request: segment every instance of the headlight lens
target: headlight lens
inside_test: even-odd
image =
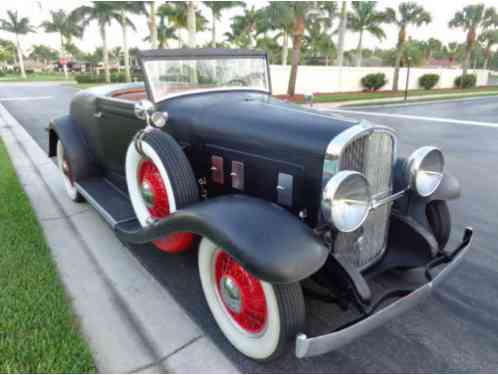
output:
[[[368,181],[361,173],[350,171],[341,171],[332,177],[327,183],[323,191],[322,206],[322,210],[325,216],[338,231],[345,232],[351,232],[359,228],[364,222],[368,214],[371,204],[371,200]]]
[[[408,167],[409,183],[410,187],[416,191],[420,196],[425,197],[429,196],[434,193],[439,186],[444,176],[444,157],[442,153],[438,148],[430,146],[426,146],[416,150],[408,159]]]

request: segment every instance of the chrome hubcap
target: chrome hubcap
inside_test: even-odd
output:
[[[226,306],[231,310],[237,313],[240,313],[242,305],[241,300],[241,295],[239,287],[236,283],[231,277],[227,276],[223,276],[220,281],[220,287],[221,297]]]
[[[150,208],[154,206],[154,192],[150,183],[146,180],[142,183],[141,187],[141,191],[142,195],[147,207]]]

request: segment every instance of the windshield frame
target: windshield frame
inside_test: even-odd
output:
[[[191,95],[214,92],[241,91],[259,92],[272,95],[272,85],[268,57],[267,53],[263,51],[244,49],[204,48],[198,48],[194,49],[188,48],[182,48],[180,49],[162,49],[141,51],[139,57],[142,70],[144,73],[144,81],[148,96],[154,103],[159,103],[169,99],[181,96]],[[267,83],[268,89],[266,90],[262,89],[237,87],[232,88],[226,87],[192,90],[164,95],[164,96],[155,98],[152,87],[153,87],[144,64],[149,61],[184,60],[221,59],[243,59],[246,58],[263,58],[266,68]]]

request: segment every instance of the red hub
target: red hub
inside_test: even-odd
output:
[[[236,261],[224,251],[220,251],[217,255],[215,261],[215,279],[217,290],[226,309],[237,325],[245,331],[251,334],[258,334],[262,332],[266,326],[268,312],[266,300],[261,282],[255,277],[250,274]]]
[[[159,171],[155,164],[150,160],[144,160],[140,165],[138,177],[143,199],[152,218],[157,219],[161,219],[166,217],[171,213],[170,210],[167,190]],[[180,252],[190,247],[194,236],[190,233],[176,233],[167,236],[159,240],[153,241],[154,245],[161,250],[168,252]]]

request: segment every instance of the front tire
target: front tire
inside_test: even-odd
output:
[[[450,236],[451,230],[451,218],[448,206],[446,201],[436,200],[429,203],[426,208],[426,213],[428,221],[432,229],[434,235],[438,243],[440,250],[443,250],[448,242]]]
[[[180,209],[199,200],[198,186],[189,162],[180,145],[169,135],[158,130],[154,130],[143,135],[140,146],[141,152],[136,149],[135,141],[131,142],[128,148],[126,158],[126,177],[128,190],[131,202],[138,220],[143,228],[150,225],[152,221],[163,219]],[[162,251],[173,253],[181,252],[189,249],[192,245],[194,237],[192,233],[173,233],[153,242],[156,248]]]
[[[246,356],[259,361],[269,361],[274,359],[288,351],[291,343],[297,334],[303,330],[305,321],[305,311],[304,298],[299,283],[277,285],[273,285],[258,279],[245,270],[236,260],[208,239],[204,237],[199,248],[198,261],[200,278],[205,297],[212,314],[222,332],[235,348]]]

